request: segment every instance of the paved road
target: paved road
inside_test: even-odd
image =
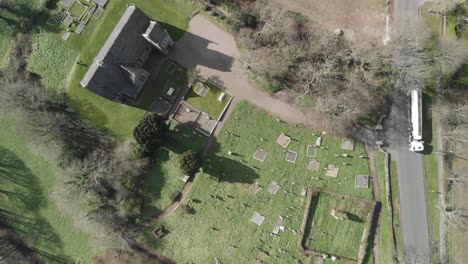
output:
[[[393,160],[397,161],[397,168],[400,202],[401,221],[403,230],[403,235],[406,253],[408,262],[417,260],[421,263],[429,262],[430,257],[429,234],[424,179],[423,155],[409,151],[408,146],[409,125],[408,118],[408,99],[403,95],[397,95],[393,98],[395,102],[392,106],[391,112],[386,123],[387,131],[387,135]],[[419,7],[424,0],[396,0],[395,4],[394,13],[395,20],[402,16],[417,17]]]
[[[394,97],[395,103],[393,104],[390,115],[385,123],[387,139],[389,143],[390,151],[392,158],[397,164],[397,170],[399,190],[401,219],[406,256],[410,259],[429,260],[430,253],[427,215],[425,195],[423,161],[423,155],[409,151],[408,146],[408,130],[409,124],[407,116],[408,110],[407,98],[403,95],[399,95]]]

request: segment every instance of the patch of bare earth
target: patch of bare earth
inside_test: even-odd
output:
[[[385,29],[385,11],[383,7],[383,0],[274,0],[286,9],[307,16],[312,20],[328,30],[334,30],[338,28],[343,29],[345,35],[349,40],[358,42],[379,39],[382,37]]]

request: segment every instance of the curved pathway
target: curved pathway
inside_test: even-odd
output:
[[[198,14],[191,19],[188,32],[175,44],[169,56],[188,69],[196,68],[200,70],[200,74],[204,77],[212,80],[219,85],[225,87],[228,92],[234,96],[231,108],[240,100],[244,99],[271,114],[288,123],[303,123],[317,128],[321,122],[310,113],[306,113],[290,104],[273,96],[262,90],[255,87],[250,83],[249,78],[246,74],[246,68],[244,64],[238,60],[240,54],[233,36],[219,27],[208,18],[202,15]]]

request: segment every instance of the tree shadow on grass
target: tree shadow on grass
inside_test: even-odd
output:
[[[33,9],[29,4],[25,3],[14,3],[14,0],[9,3],[3,3],[0,7],[0,11],[6,12],[10,15],[17,18],[17,19],[10,18],[0,13],[0,20],[4,21],[17,32],[22,31],[27,32],[32,28],[37,29],[41,29],[53,33],[57,33],[61,31],[60,24],[53,20],[52,19],[46,9]],[[51,4],[50,7],[54,7]],[[46,6],[49,8],[49,5]]]
[[[152,202],[156,200],[161,199],[162,195],[162,191],[166,182],[162,169],[162,164],[170,159],[168,149],[160,148],[154,156],[155,161],[152,166],[151,171],[147,175],[145,181],[145,186],[144,188],[145,192],[143,206],[143,211],[142,218],[145,219],[148,217],[159,214],[164,208],[157,208]]]
[[[106,126],[109,122],[107,117],[104,112],[103,112],[98,108],[91,102],[87,100],[83,99],[75,100],[77,99],[70,99],[72,107],[80,114],[78,115],[88,122],[92,124],[92,127],[98,130],[103,133],[110,134],[113,136],[112,133]]]
[[[320,192],[319,192],[315,194],[313,194],[312,201],[310,205],[309,213],[307,217],[306,224],[304,231],[304,235],[302,240],[301,243],[304,248],[307,248],[311,245],[307,242],[311,234],[312,229],[312,225],[318,205],[320,197]]]
[[[177,124],[173,129],[169,131],[168,141],[165,147],[174,153],[181,154],[189,150],[194,150],[192,151],[198,152],[202,150],[204,143],[209,139],[198,132],[194,129],[187,128],[187,126],[196,126],[196,123],[188,123],[186,126],[181,124]]]
[[[423,139],[425,144],[423,154],[430,154],[434,150],[434,146],[432,144],[433,135],[432,112],[431,108],[433,99],[426,93],[422,93],[422,102],[423,128]]]
[[[245,183],[252,184],[260,177],[253,167],[249,166],[247,161],[241,156],[237,155],[234,153],[230,156],[223,156],[227,153],[220,153],[220,147],[219,143],[213,140],[210,152],[207,157],[204,161],[203,171],[208,174],[213,178],[219,181],[225,182],[238,183]]]
[[[3,201],[0,210],[0,216],[7,224],[13,228],[25,239],[32,242],[33,246],[37,243],[40,243],[42,249],[36,249],[38,253],[50,261],[60,263],[71,263],[69,258],[63,255],[63,243],[60,238],[47,220],[40,215],[40,210],[46,205],[46,200],[36,176],[31,172],[24,162],[8,149],[0,147],[0,180],[2,184],[1,196],[0,197]]]
[[[369,236],[367,240],[368,241],[366,249],[366,253],[362,262],[363,263],[368,263],[370,259],[371,255],[371,253],[375,245],[374,240],[375,242],[375,237],[377,233],[377,229],[379,222],[379,215],[382,208],[382,204],[379,202],[377,202],[372,217],[370,230],[369,232]]]

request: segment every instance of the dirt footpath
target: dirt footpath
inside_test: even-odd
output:
[[[378,39],[382,37],[385,30],[384,0],[275,0],[275,1],[291,11],[305,15],[325,28],[329,30],[334,30],[338,28],[343,29],[347,38],[353,41],[368,41],[374,39]]]
[[[202,15],[195,15],[189,23],[189,30],[175,45],[169,56],[188,69],[195,68],[200,69],[202,76],[208,79],[214,79],[220,86],[224,86],[230,94],[235,97],[233,104],[240,100],[244,99],[284,121],[290,123],[303,123],[311,125],[316,128],[318,128],[317,122],[310,115],[307,115],[292,105],[271,96],[262,90],[258,89],[248,82],[248,78],[245,74],[245,68],[237,59],[240,55],[235,42],[234,37],[219,27],[210,20]]]

